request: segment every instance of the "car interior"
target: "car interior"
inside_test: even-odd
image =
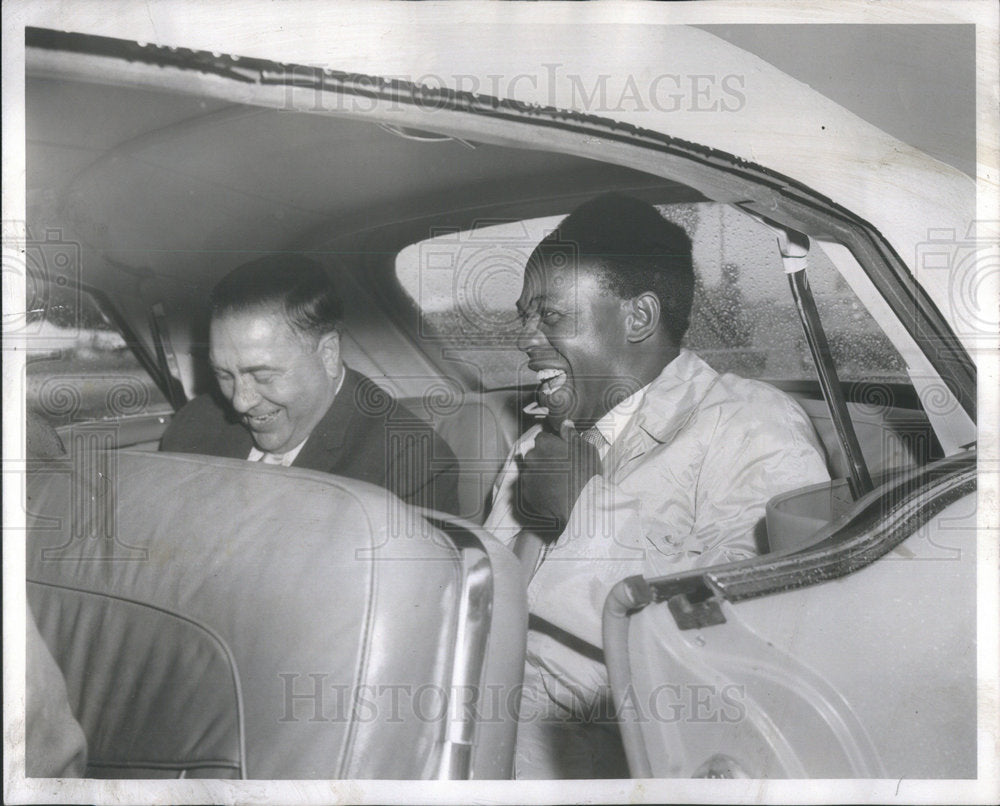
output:
[[[906,371],[907,364],[867,307],[863,249],[843,257],[844,237],[817,209],[781,208],[781,221],[813,239],[809,270],[826,350],[815,350],[797,315],[772,230],[750,217],[770,190],[741,174],[724,181],[715,163],[688,165],[690,155],[649,156],[635,143],[608,149],[604,160],[522,120],[501,124],[446,110],[393,117],[377,108],[311,112],[298,96],[261,106],[214,91],[147,86],[129,76],[68,75],[41,43],[29,54],[26,87],[28,223],[36,269],[34,309],[88,297],[106,329],[120,335],[112,369],[77,345],[90,324],[70,321],[28,364],[29,403],[35,411],[29,447],[29,606],[66,680],[70,701],[88,739],[89,777],[375,778],[501,778],[510,776],[517,709],[491,720],[477,707],[440,706],[434,695],[459,687],[515,687],[521,678],[527,613],[520,568],[512,554],[482,529],[494,478],[525,420],[536,382],[514,347],[508,310],[536,232],[599,193],[615,190],[649,201],[693,233],[699,282],[688,345],[718,369],[760,379],[791,393],[808,413],[826,453],[832,481],[771,500],[759,549],[779,556],[810,547],[872,490],[954,452]],[[174,409],[213,386],[206,355],[206,297],[221,276],[258,253],[304,252],[323,263],[346,301],[342,337],[345,362],[388,389],[402,405],[433,423],[460,461],[459,517],[410,509],[379,488],[311,471],[267,468],[231,460],[156,453]],[[386,711],[385,679],[427,692]],[[817,377],[817,364],[836,367],[829,389]],[[859,462],[870,478],[868,489],[856,489]]]
[[[206,360],[203,299],[217,280],[248,254],[291,247],[319,258],[328,266],[346,300],[345,361],[384,384],[404,405],[433,420],[463,465],[462,516],[481,521],[487,489],[475,480],[491,479],[520,427],[515,390],[490,388],[473,357],[513,351],[510,340],[472,344],[471,359],[432,330],[394,272],[399,251],[434,234],[471,231],[491,224],[563,215],[584,200],[607,190],[620,190],[664,206],[706,203],[704,195],[679,183],[613,165],[557,154],[479,144],[352,120],[210,104],[184,96],[63,81],[29,80],[29,147],[31,219],[59,222],[78,237],[86,259],[85,287],[101,297],[163,387],[162,397],[179,386],[185,399],[212,388]],[[864,455],[875,472],[912,461],[916,449],[924,462],[941,452],[930,429],[923,429],[927,445],[908,437],[920,419],[919,402],[892,378],[892,406],[848,401]],[[801,369],[796,379],[767,378],[799,398],[813,420],[827,452],[833,478],[846,476],[841,452],[817,384]],[[164,426],[165,405],[155,414],[119,418],[116,444],[154,449]],[[149,205],[134,206],[136,187],[154,194]],[[75,117],[72,127],[45,121],[45,114]],[[884,441],[887,431],[905,441]]]

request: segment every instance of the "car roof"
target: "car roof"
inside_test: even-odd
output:
[[[566,20],[542,23],[525,14],[475,31],[435,4],[416,13],[404,4],[388,4],[375,18],[341,13],[337,8],[316,4],[309,15],[289,15],[277,33],[263,19],[220,30],[210,9],[194,5],[167,28],[154,26],[145,11],[129,5],[102,19],[63,12],[60,26],[84,33],[227,54],[285,65],[313,65],[351,75],[387,77],[508,100],[534,112],[539,123],[558,119],[561,109],[695,144],[772,171],[780,178],[803,184],[873,225],[906,263],[948,321],[955,322],[949,272],[916,272],[916,255],[930,233],[950,233],[954,241],[970,236],[975,207],[974,183],[966,175],[887,134],[769,63],[703,30],[686,26],[619,23],[585,26]],[[462,142],[447,143],[449,155],[435,163],[426,150],[411,159],[400,149],[396,183],[378,189],[363,161],[348,153],[340,170],[347,169],[345,183],[328,186],[326,196],[301,175],[283,188],[267,137],[239,141],[259,170],[234,190],[252,208],[257,195],[286,204],[299,225],[297,232],[252,214],[217,221],[213,234],[225,232],[226,250],[255,239],[263,249],[285,248],[303,235],[302,222],[350,227],[379,218],[411,215],[405,203],[455,191],[456,175],[468,189],[477,184],[489,197],[506,178],[523,200],[526,183],[559,188],[558,173],[566,184],[555,195],[596,188],[642,186],[649,179],[578,160],[614,159],[614,149],[599,139],[565,158],[521,152],[515,160],[503,153],[473,181],[463,169]],[[731,81],[725,110],[705,111],[692,88],[678,108],[648,95],[662,76]],[[182,217],[173,230],[154,215],[130,231],[123,216],[114,240],[120,248],[149,247],[149,235],[179,237],[208,252],[217,247],[211,237],[198,239]],[[160,121],[161,134],[204,124],[198,136],[210,137],[213,120],[224,127],[248,112],[228,109],[208,97],[199,120]],[[369,135],[350,132],[350,122],[325,120],[301,122],[302,137],[324,138],[337,126],[377,164],[382,160]],[[496,140],[527,149],[545,149],[548,132],[511,126]],[[114,147],[115,157],[150,142],[139,137]],[[207,278],[205,258],[193,259],[190,277]],[[29,73],[55,74],[50,60],[35,72],[29,55]],[[481,167],[487,146],[483,136],[475,162]],[[334,201],[336,195],[354,209],[353,216]],[[168,164],[160,169],[183,174]],[[579,180],[592,170],[593,181]],[[81,205],[93,203],[80,193]]]

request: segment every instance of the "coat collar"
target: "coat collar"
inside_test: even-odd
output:
[[[326,413],[310,434],[292,466],[314,468],[332,466],[333,457],[340,452],[348,435],[352,428],[352,422],[357,415],[356,400],[359,385],[364,379],[361,374],[344,365],[345,376],[340,388]]]
[[[690,419],[719,377],[717,373],[693,352],[682,349],[677,357],[667,365],[646,390],[642,403],[611,450],[607,463],[608,473],[612,474],[658,445],[670,442]]]

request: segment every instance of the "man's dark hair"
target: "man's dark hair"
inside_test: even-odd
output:
[[[209,299],[212,316],[224,313],[244,311],[256,308],[277,306],[283,311],[290,325],[317,338],[337,329],[342,316],[342,303],[324,268],[314,260],[297,254],[270,254],[241,265],[224,277],[213,289]]]
[[[694,289],[694,278],[691,241],[682,227],[667,220],[650,204],[619,193],[607,193],[577,207],[535,251],[531,259],[551,261],[562,255],[562,260],[571,259],[594,262],[600,267],[602,283],[607,291],[623,299],[630,299],[644,292],[652,292],[658,297],[661,309],[661,324],[675,345],[679,346],[689,326]]]

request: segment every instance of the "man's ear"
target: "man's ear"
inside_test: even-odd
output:
[[[331,378],[338,378],[342,370],[342,363],[340,353],[340,349],[339,332],[335,330],[321,336],[317,348],[320,353],[322,359],[327,373]]]
[[[626,335],[629,343],[635,343],[643,341],[658,331],[659,327],[661,311],[659,299],[653,292],[644,292],[627,301]]]

